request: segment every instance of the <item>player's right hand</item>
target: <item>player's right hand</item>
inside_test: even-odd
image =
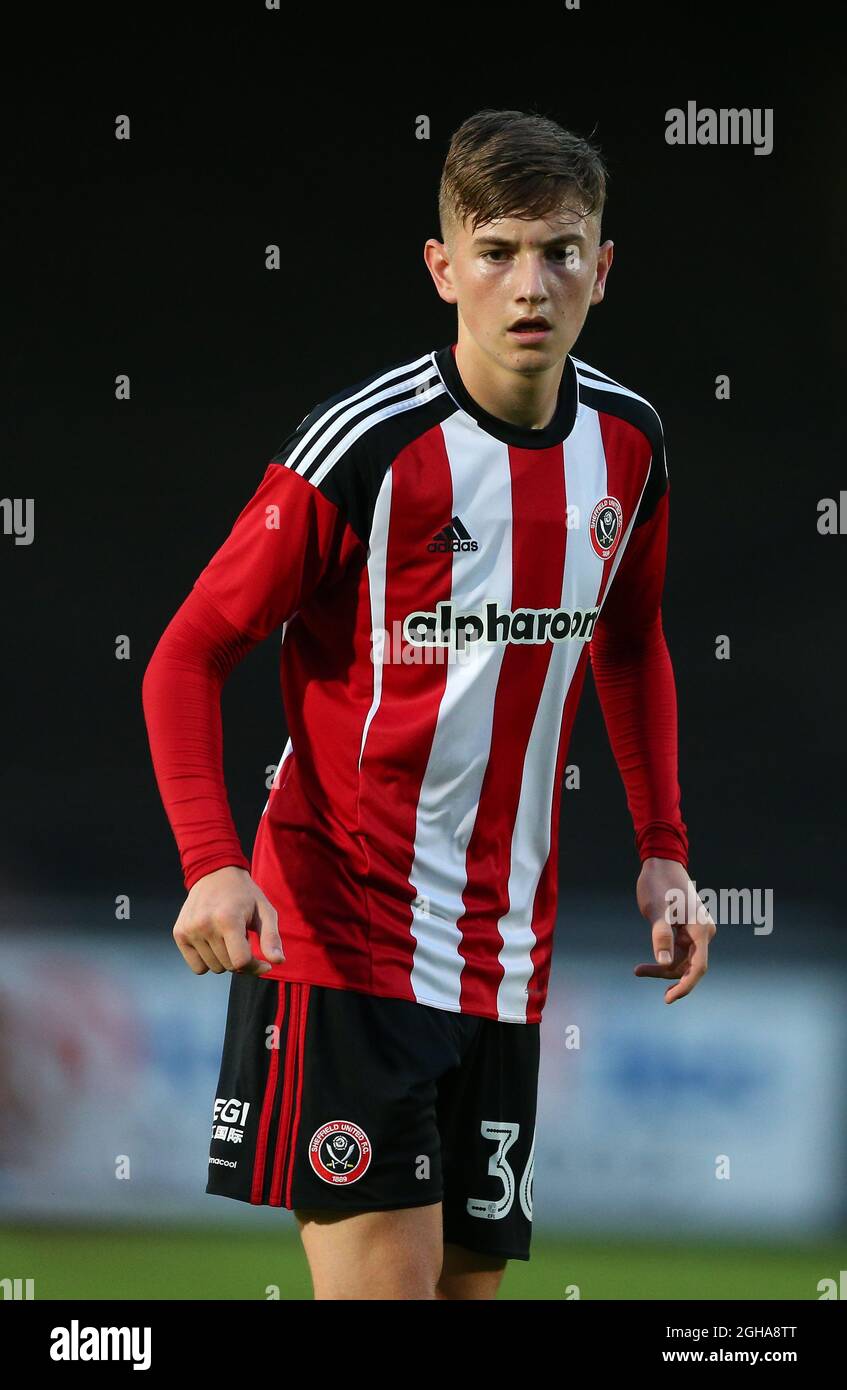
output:
[[[173,929],[173,937],[187,964],[195,974],[231,972],[258,975],[267,974],[273,966],[253,955],[247,932],[249,926],[260,933],[260,949],[269,962],[278,963],[285,959],[279,935],[276,911],[244,868],[228,866],[207,874],[192,886]]]

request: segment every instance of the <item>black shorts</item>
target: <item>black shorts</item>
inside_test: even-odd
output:
[[[412,1207],[443,1202],[443,1239],[475,1251],[516,1259],[529,1260],[540,1025],[500,1022],[407,1001],[316,985],[274,981],[233,973],[231,983],[219,1083],[214,1108],[207,1192],[261,1205],[354,1212]]]

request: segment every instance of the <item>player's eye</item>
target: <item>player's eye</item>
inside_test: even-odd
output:
[[[576,254],[576,247],[564,246],[563,247],[553,248],[549,254],[553,257],[556,264],[564,264],[568,262],[571,253]],[[500,249],[480,253],[484,259],[502,256],[507,254],[506,250]]]

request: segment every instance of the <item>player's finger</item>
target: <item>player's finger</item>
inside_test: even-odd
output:
[[[698,969],[692,967],[685,973],[680,981],[669,989],[665,995],[665,1002],[670,1003],[690,993],[705,973],[707,968],[705,964]]]
[[[273,967],[270,964],[252,955],[252,952],[246,964],[238,968],[237,973],[248,975],[264,975],[269,973]]]
[[[278,930],[278,915],[271,903],[261,897],[256,904],[256,911],[261,924],[260,939],[260,946],[263,954],[269,961],[278,963],[284,960],[285,956]]]
[[[708,967],[708,943],[711,935],[707,933],[692,932],[692,947],[687,968],[679,985],[673,987],[671,992],[674,998],[668,998],[666,1002],[673,1002],[673,999],[681,997],[691,991],[707,971]]]
[[[254,974],[267,973],[269,968],[255,958],[244,926],[237,927],[233,925],[224,929],[222,933],[222,944],[226,953],[227,969],[237,973],[250,973]],[[263,970],[254,969],[255,965],[263,965]]]
[[[192,937],[190,943],[200,956],[208,968],[214,973],[224,973],[225,967],[218,958],[212,945],[206,938],[198,934]]]
[[[245,974],[265,974],[271,968],[253,956],[246,933],[246,925],[231,916],[218,926],[217,930],[208,938],[208,943],[216,954],[221,966],[221,974],[224,970]]]
[[[216,956],[226,971],[232,971],[235,967],[233,961],[233,952],[238,955],[238,941],[237,930],[229,927],[224,927],[213,932],[208,939]]]
[[[204,973],[208,973],[208,968],[199,954],[191,944],[175,938],[177,946],[186,962],[195,974],[200,975]]]
[[[690,947],[682,976],[679,982],[666,992],[665,1002],[670,1003],[690,993],[708,969],[708,945],[709,935],[689,926]]]
[[[273,967],[254,955],[247,931],[248,926],[252,926],[255,915],[255,906],[243,922],[230,921],[222,930],[222,935],[225,936],[230,966],[234,973],[259,976],[268,974]]]
[[[647,977],[669,979],[679,978],[684,967],[684,961],[676,965],[657,965],[653,963],[642,963],[634,966],[634,974],[641,977]]]
[[[673,963],[675,948],[674,928],[662,919],[653,922],[652,931],[652,940],[655,960],[661,965],[669,966]]]

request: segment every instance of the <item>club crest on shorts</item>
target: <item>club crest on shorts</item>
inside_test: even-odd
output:
[[[351,1121],[334,1120],[323,1125],[312,1135],[309,1146],[309,1159],[314,1172],[323,1180],[334,1185],[350,1184],[362,1177],[370,1164],[372,1153],[371,1144],[365,1131]]]
[[[593,509],[590,522],[590,533],[591,543],[596,553],[604,560],[614,554],[621,537],[623,526],[623,516],[621,504],[616,498],[608,496],[600,500]]]

